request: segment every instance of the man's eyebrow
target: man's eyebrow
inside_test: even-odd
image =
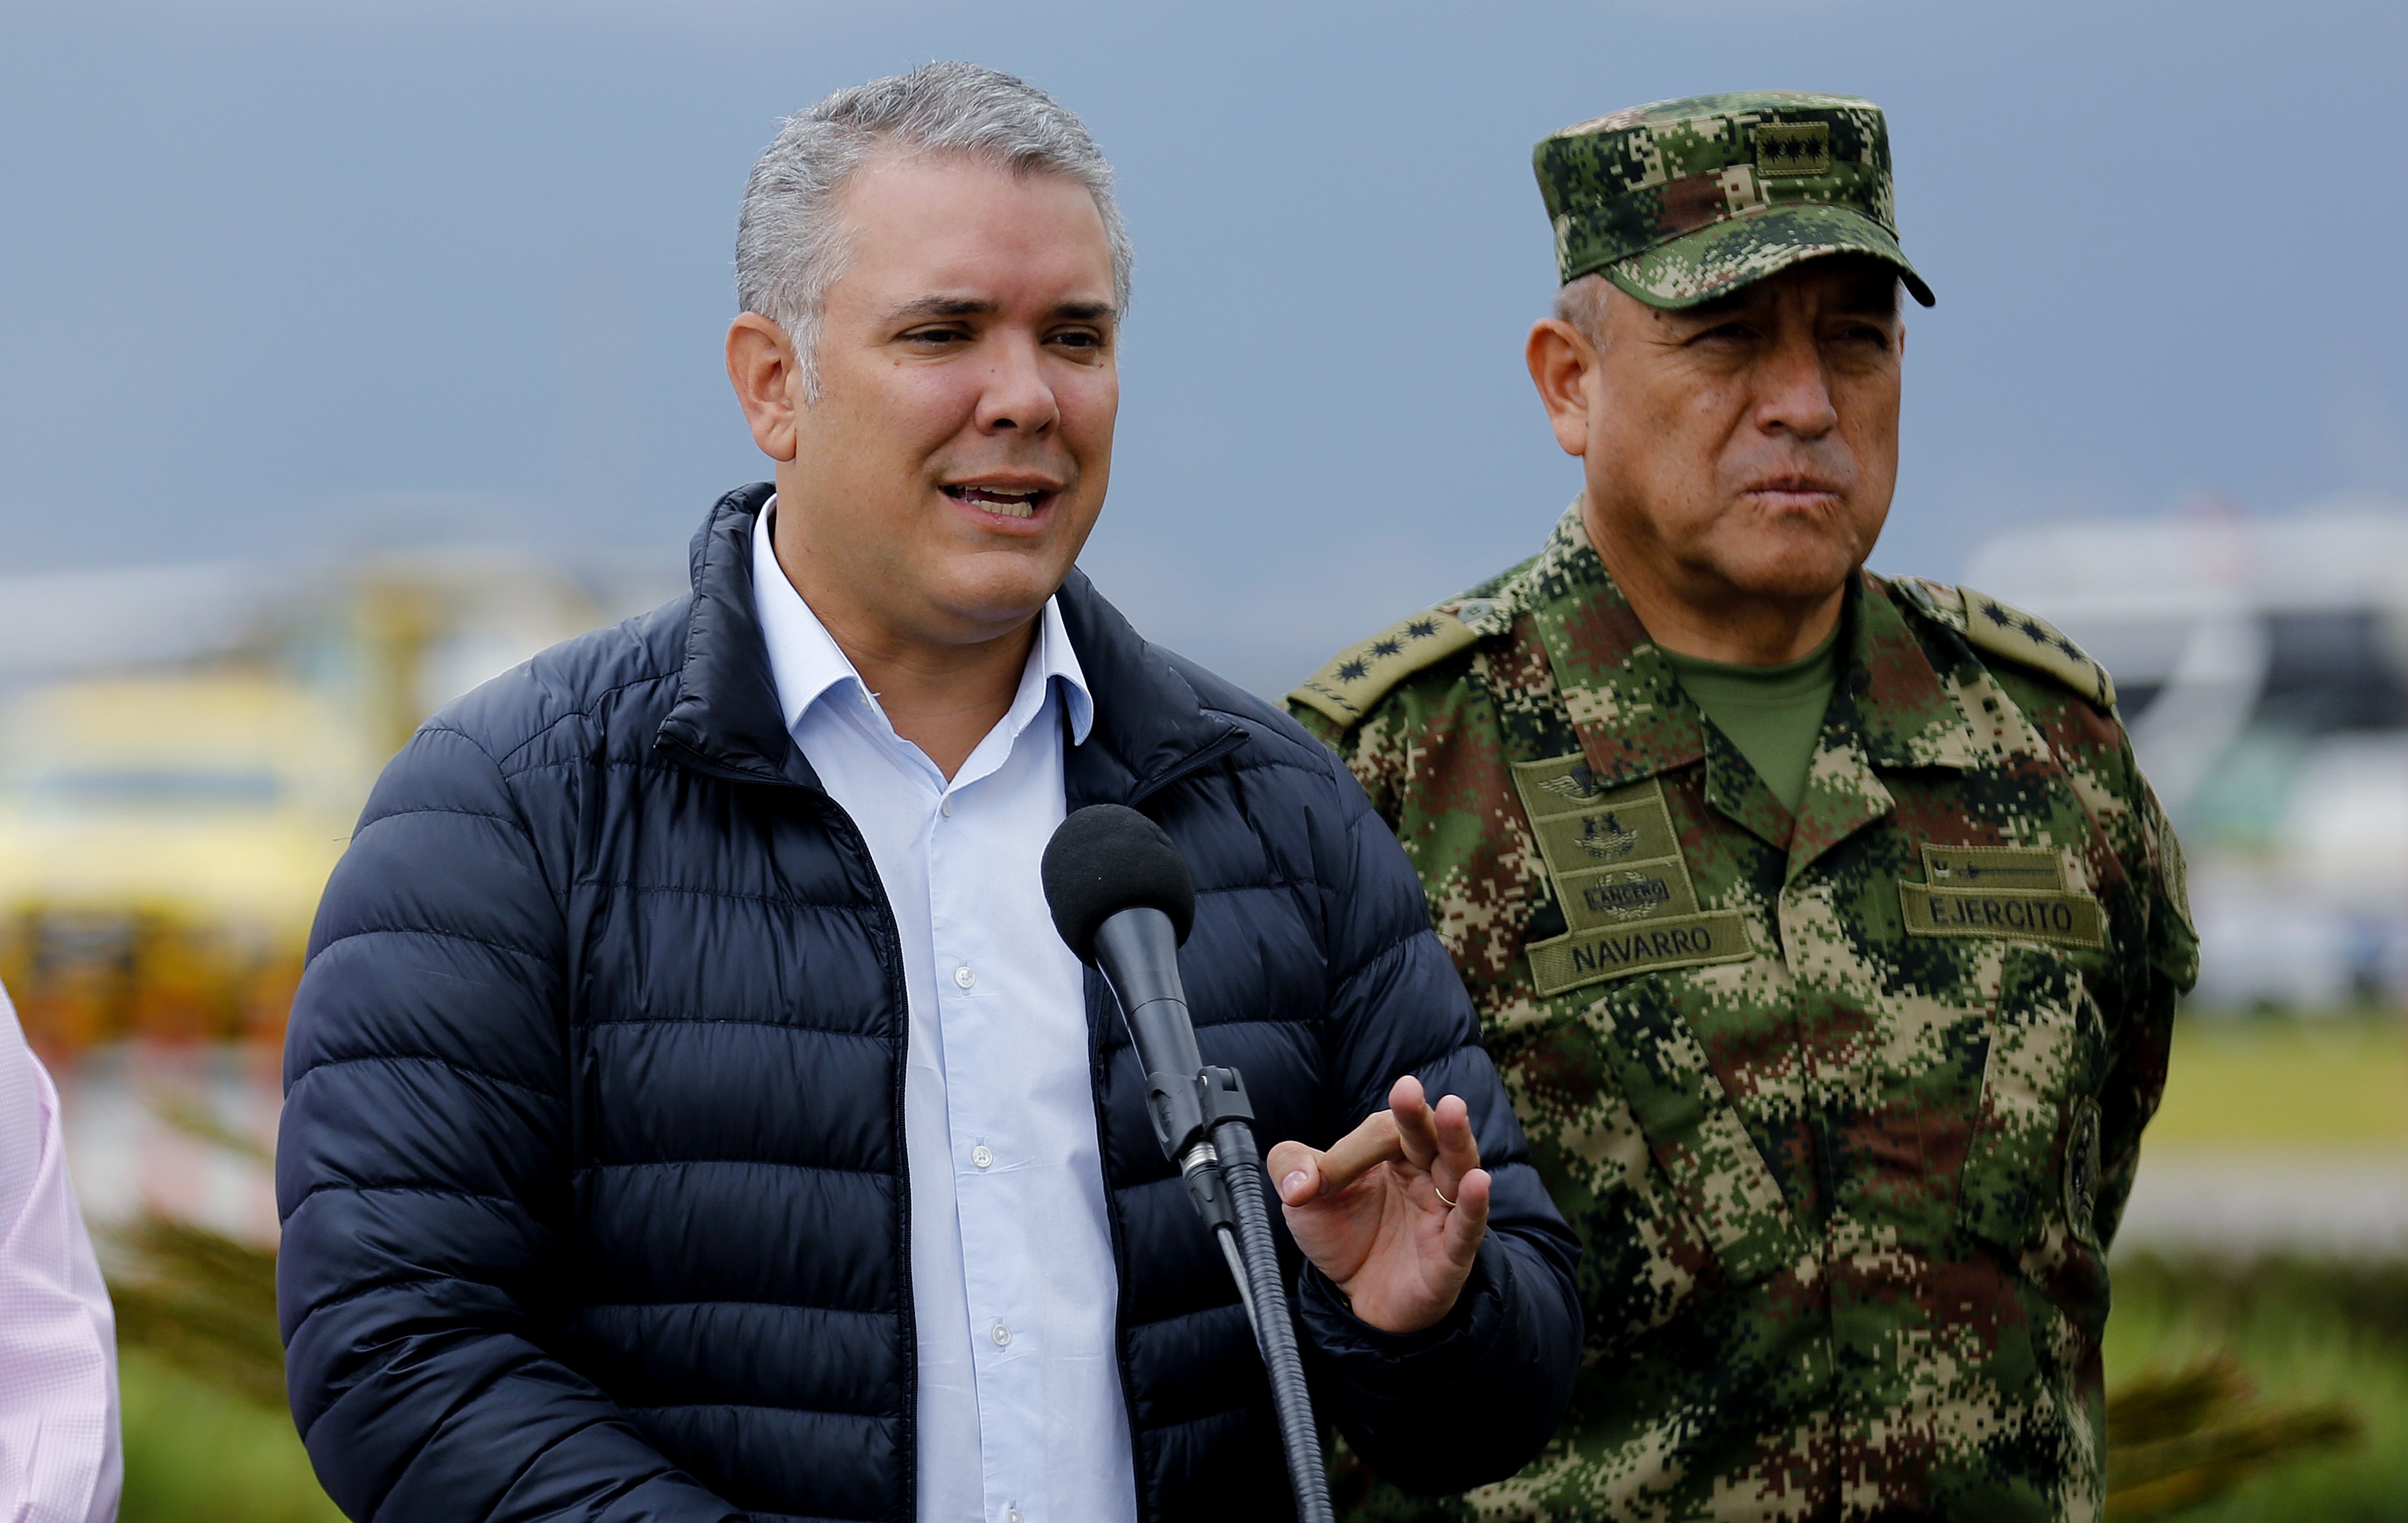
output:
[[[1834,309],[1848,316],[1868,316],[1893,319],[1899,315],[1898,283],[1894,278],[1885,284],[1848,292],[1833,303]]]
[[[996,303],[972,298],[924,296],[891,309],[886,315],[889,322],[942,318],[992,315],[998,310]]]
[[[902,304],[888,310],[886,320],[891,323],[995,315],[1002,309],[996,302],[974,298],[928,295]],[[1060,304],[1049,314],[1055,321],[1108,323],[1117,318],[1117,309],[1110,302],[1082,301]]]
[[[1742,289],[1681,309],[1674,309],[1674,315],[1682,318],[1710,323],[1721,319],[1727,319],[1746,309],[1752,305],[1753,293]]]

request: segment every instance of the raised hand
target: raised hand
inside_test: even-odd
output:
[[[1450,1313],[1474,1261],[1489,1213],[1490,1175],[1483,1170],[1465,1101],[1450,1094],[1431,1107],[1418,1080],[1407,1074],[1391,1086],[1389,1110],[1372,1115],[1325,1153],[1290,1140],[1278,1142],[1265,1163],[1283,1203],[1285,1219],[1300,1248],[1346,1296],[1357,1318],[1389,1332],[1406,1333],[1430,1327]]]

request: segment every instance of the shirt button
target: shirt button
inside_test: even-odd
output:
[[[953,974],[953,981],[960,989],[968,990],[974,986],[976,981],[974,972],[968,965],[962,965],[956,969]]]
[[[949,793],[942,799],[940,805],[940,813],[948,818],[954,814],[954,797]]]
[[[1023,1523],[1023,1514],[1015,1507],[1007,1507],[1005,1514],[1005,1523]]]
[[[994,1162],[994,1155],[987,1146],[981,1144],[973,1147],[970,1153],[970,1158],[976,1168],[986,1171]]]
[[[999,1347],[1008,1346],[1011,1340],[1011,1332],[1005,1324],[998,1322],[993,1327],[991,1335],[994,1343]]]

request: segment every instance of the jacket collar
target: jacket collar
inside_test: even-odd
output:
[[[821,788],[820,783],[785,727],[752,590],[752,532],[762,508],[775,492],[772,483],[757,482],[729,492],[715,504],[689,545],[691,603],[678,697],[657,732],[655,746],[721,778]]]
[[[752,534],[774,487],[763,481],[731,491],[716,503],[690,544],[691,605],[678,696],[657,732],[655,745],[712,776],[824,790],[786,727],[752,588]],[[1065,768],[1069,808],[1095,802],[1132,802],[1233,747],[1247,734],[1234,720],[1205,706],[1173,661],[1143,639],[1075,569],[1055,596],[1062,621],[1094,701],[1093,726],[1084,742],[1068,748]]]
[[[1229,714],[1207,706],[1175,659],[1141,638],[1111,604],[1096,593],[1084,574],[1074,569],[1055,596],[1067,628],[1094,696],[1094,723],[1086,741],[1068,750],[1065,764],[1067,804],[1071,811],[1097,802],[1131,804],[1238,747],[1250,733]]]

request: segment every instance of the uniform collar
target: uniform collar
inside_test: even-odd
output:
[[[1512,595],[1533,625],[1598,786],[1616,785],[1691,764],[1705,754],[1705,737],[1700,715],[1589,542],[1576,497],[1539,554],[1525,569]]]
[[[1956,695],[1942,680],[1881,579],[1864,571],[1851,589],[1844,619],[1838,688],[1798,815],[1793,820],[1725,738],[1711,730],[1589,542],[1577,497],[1508,596],[1531,622],[1598,787],[1617,785],[1705,760],[1707,797],[1715,809],[1769,842],[1790,851],[1792,875],[1842,839],[1895,808],[1879,770],[1923,767],[1970,768],[1977,758],[1972,726]]]

